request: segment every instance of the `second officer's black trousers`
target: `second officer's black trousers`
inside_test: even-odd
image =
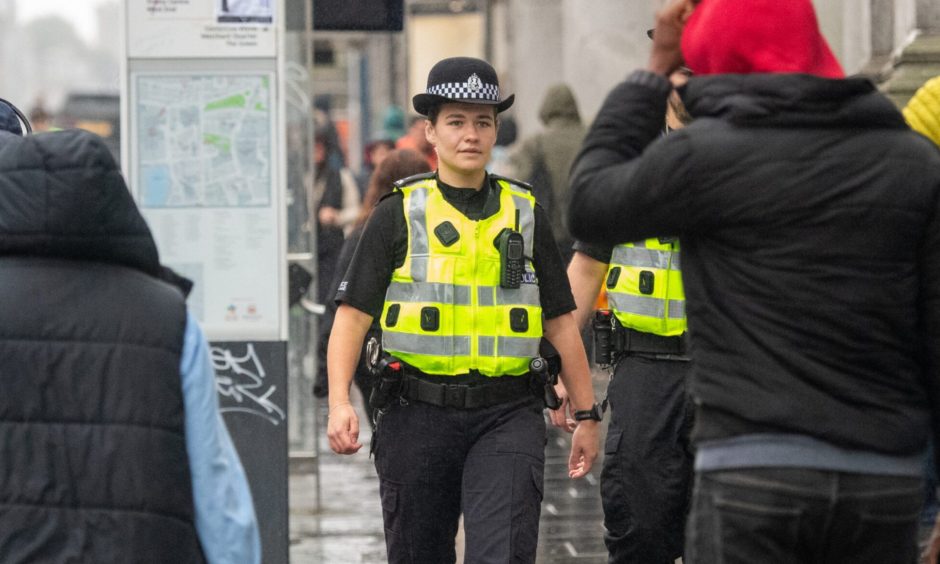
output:
[[[605,445],[605,455],[601,479],[601,490],[605,519],[605,541],[609,554],[609,564],[670,564],[682,554],[685,523],[690,503],[693,472],[693,456],[689,444],[692,416],[692,408],[686,390],[690,362],[629,356],[620,361],[608,388],[611,418]]]

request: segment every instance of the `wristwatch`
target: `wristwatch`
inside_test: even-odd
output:
[[[599,403],[594,403],[590,410],[578,410],[574,412],[574,417],[576,421],[588,420],[601,421],[603,418],[604,411],[602,407]]]

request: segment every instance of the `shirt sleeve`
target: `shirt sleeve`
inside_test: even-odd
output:
[[[191,314],[187,313],[187,323],[180,369],[181,373],[185,416],[184,422],[187,453],[190,465],[195,513],[195,526],[208,564],[258,564],[261,560],[261,543],[253,502],[246,476],[219,410],[214,371],[209,354],[209,346],[198,324]]]
[[[402,199],[398,193],[382,199],[372,212],[364,228],[348,268],[338,286],[335,300],[339,303],[345,303],[369,315],[375,319],[381,315],[387,290],[394,270],[403,263],[407,252],[407,227],[405,227]]]
[[[586,243],[579,240],[573,244],[573,250],[581,253],[599,262],[610,264],[614,248],[608,245]]]
[[[660,133],[671,85],[665,78],[645,71],[637,71],[613,89],[604,102],[587,135],[572,170],[569,212],[570,231],[574,237],[586,242],[614,245],[624,242],[639,241],[650,237],[680,235],[696,228],[693,222],[696,210],[689,186],[691,144],[687,132],[695,125],[676,131],[664,137]]]
[[[534,256],[533,262],[539,286],[540,300],[543,314],[546,319],[551,319],[575,310],[576,306],[571,290],[563,259],[554,238],[551,228],[551,223],[542,206],[536,203],[535,210]]]

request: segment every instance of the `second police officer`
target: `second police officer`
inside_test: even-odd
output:
[[[601,285],[605,285],[610,309],[596,311],[591,319],[595,333],[595,359],[599,364],[615,366],[608,389],[611,417],[606,440],[601,485],[609,563],[670,564],[683,553],[685,523],[691,494],[693,457],[689,439],[692,421],[692,408],[686,387],[690,366],[686,350],[685,300],[681,276],[679,242],[674,238],[653,239],[607,247],[577,242],[568,272],[578,307],[576,316],[579,324],[587,323]],[[665,132],[680,128],[691,119],[674,90],[668,101]],[[661,121],[662,117],[653,113],[636,115],[635,120]],[[688,79],[684,69],[670,77],[677,86]]]
[[[557,349],[562,361],[561,375],[579,423],[572,440],[568,475],[576,479],[587,474],[597,453],[599,408],[594,402],[588,365],[574,317],[575,304],[548,218],[524,184],[488,173],[485,169],[497,136],[498,114],[511,106],[515,97],[501,98],[497,74],[487,62],[460,56],[439,61],[429,72],[426,92],[413,97],[414,110],[426,117],[426,136],[438,152],[439,170],[400,181],[394,193],[376,206],[336,297],[340,303],[331,335],[328,357],[330,384],[328,437],[335,453],[351,454],[360,450],[358,417],[349,402],[348,390],[365,335],[374,317],[379,317],[383,331],[382,387],[377,388],[381,412],[374,440],[389,563],[454,563],[458,519],[463,513],[466,543],[465,561],[477,563],[535,562],[543,481],[546,426],[542,415],[544,382],[539,380],[539,344],[543,336]]]

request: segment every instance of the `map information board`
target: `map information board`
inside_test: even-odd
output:
[[[134,141],[131,158],[136,197],[156,239],[162,262],[196,283],[188,305],[212,340],[273,339],[279,338],[280,286],[278,243],[278,211],[274,189],[277,168],[274,155],[276,150],[273,72],[249,71],[242,72],[192,73],[137,72],[132,75],[131,105],[134,116],[130,133]]]
[[[266,76],[219,75],[210,77],[193,75],[165,76],[141,75],[137,81],[137,100],[139,167],[138,183],[142,206],[146,208],[179,207],[237,207],[270,205],[271,173],[272,169],[270,120],[271,102],[270,79]]]

